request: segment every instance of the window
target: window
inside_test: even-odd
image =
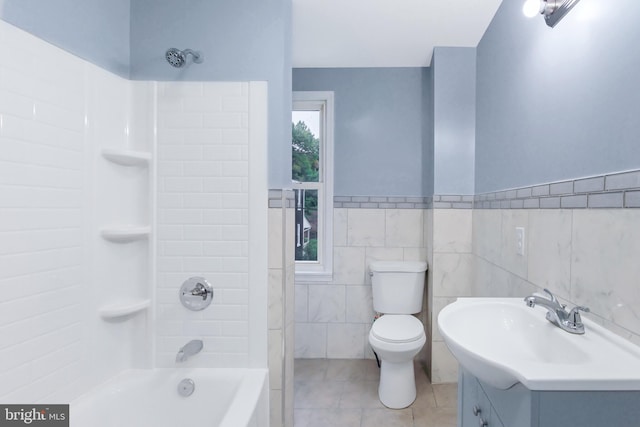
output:
[[[296,278],[305,281],[330,281],[332,276],[332,251],[333,231],[332,227],[333,207],[333,92],[293,92],[292,128],[292,184],[295,194],[295,242]]]

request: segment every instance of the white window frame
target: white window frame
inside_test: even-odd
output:
[[[300,261],[295,261],[295,280],[303,282],[327,282],[332,280],[333,276],[333,209],[334,155],[334,91],[293,91],[293,111],[302,111],[306,110],[321,111],[320,136],[321,143],[320,152],[321,173],[317,185],[310,186],[310,183],[302,183],[292,182],[293,189],[318,189],[319,208],[318,219],[318,231],[319,239],[318,262]]]

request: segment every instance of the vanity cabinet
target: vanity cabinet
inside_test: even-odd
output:
[[[458,388],[458,427],[504,427],[500,417],[486,394],[480,385],[480,381],[470,374],[460,369]]]
[[[497,389],[479,380],[461,367],[458,386],[458,427],[564,427],[569,426],[592,427],[634,427],[640,425],[640,391],[531,391],[519,383],[507,390]]]

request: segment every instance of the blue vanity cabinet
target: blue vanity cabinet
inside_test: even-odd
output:
[[[521,384],[517,384],[507,390],[496,389],[479,380],[461,367],[459,376],[458,407],[458,427],[565,427],[569,426],[592,427],[640,427],[640,391],[530,391]],[[487,423],[482,426],[481,419]],[[480,408],[479,413],[473,408]]]
[[[611,427],[633,427],[640,426],[640,391],[556,391],[552,392],[534,392],[534,404],[539,408],[538,421],[536,425],[554,427],[558,426]]]
[[[493,406],[487,395],[484,391],[480,382],[472,375],[464,372],[460,369],[458,388],[458,427],[505,427],[500,418],[497,411]]]
[[[467,373],[464,373],[462,368],[460,366],[458,380],[458,412],[458,427],[466,427],[475,426],[474,421],[477,420],[477,414],[473,414],[473,408],[477,405],[479,405],[478,390],[479,387],[478,382],[474,377]]]

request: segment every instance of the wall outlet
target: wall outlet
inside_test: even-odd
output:
[[[525,228],[523,227],[517,227],[515,228],[516,236],[516,254],[522,256],[524,256],[525,252]]]

